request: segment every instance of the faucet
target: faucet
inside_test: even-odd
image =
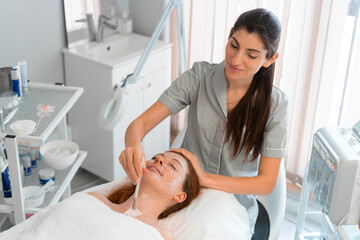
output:
[[[88,13],[86,14],[86,18],[82,19],[76,20],[76,22],[87,22],[89,33],[89,39],[91,43],[91,41],[102,42],[103,40],[103,38],[104,28],[107,27],[115,31],[118,31],[118,27],[115,25],[108,22],[111,18],[104,15],[100,15],[98,19],[98,21],[97,32],[95,29],[94,23],[93,21],[92,14]]]
[[[75,21],[78,22],[87,22],[89,33],[89,38],[90,42],[95,40],[96,39],[96,35],[95,28],[92,16],[92,14],[88,13],[87,12],[85,19],[80,19]]]
[[[95,38],[96,42],[102,42],[103,40],[103,38],[104,28],[107,27],[115,31],[118,31],[118,27],[115,25],[108,22],[111,18],[104,15],[100,15],[98,20],[98,24],[96,36]]]

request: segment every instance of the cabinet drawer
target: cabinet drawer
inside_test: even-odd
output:
[[[159,71],[165,68],[171,67],[171,48],[168,48],[161,51],[159,51],[152,53],[151,54],[146,61],[140,73],[139,78],[141,78],[146,75]],[[112,78],[113,80],[113,85],[122,83],[126,77],[128,75],[134,72],[136,66],[140,58],[141,57],[136,57],[138,58],[134,58],[126,64],[120,66],[114,69]]]

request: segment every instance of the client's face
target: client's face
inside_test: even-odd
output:
[[[172,152],[166,152],[155,155],[150,161],[147,161],[146,166],[149,171],[149,174],[146,174],[146,178],[149,178],[149,181],[153,182],[159,190],[172,195],[182,191],[182,187],[184,182],[186,173],[188,172],[188,168],[186,160],[180,155],[176,153]]]

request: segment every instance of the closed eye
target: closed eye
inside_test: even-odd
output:
[[[174,170],[176,171],[176,169],[174,165],[172,163],[171,166],[173,169]]]
[[[238,47],[231,43],[231,47],[237,49]]]

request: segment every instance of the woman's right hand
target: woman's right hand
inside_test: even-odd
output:
[[[127,175],[134,184],[135,185],[139,182],[139,178],[141,177],[143,173],[147,173],[147,171],[145,163],[142,167],[142,160],[144,157],[144,163],[146,159],[145,155],[141,146],[138,146],[134,147],[128,147],[120,153],[119,160],[121,164]]]
[[[167,117],[171,115],[171,112],[165,105],[158,101],[156,101],[153,105],[142,114],[130,124],[126,131],[125,136],[125,145],[127,146],[124,151],[122,151],[120,157],[119,155],[119,160],[123,168],[130,179],[135,185],[139,182],[139,178],[143,174],[148,172],[145,166],[141,166],[141,161],[143,157],[145,161],[145,155],[141,146],[141,142],[145,135],[155,127],[163,120]]]

